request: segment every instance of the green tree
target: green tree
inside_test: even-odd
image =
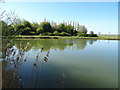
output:
[[[53,34],[49,32],[45,33],[48,35],[46,36],[52,36]]]
[[[31,28],[31,23],[29,21],[25,20],[22,22],[22,23],[24,27],[28,27]]]
[[[32,28],[32,31],[37,32],[35,31],[39,28],[39,24],[37,23],[33,23],[31,24]]]
[[[31,28],[30,27],[26,27],[22,30],[21,34],[24,35],[30,35]]]
[[[77,32],[78,32],[82,33],[87,34],[87,30],[88,31],[86,27],[84,26],[78,26],[77,28]]]
[[[88,35],[82,32],[78,32],[77,35],[77,36],[81,36],[84,37]]]
[[[63,32],[67,32],[65,25],[66,24],[60,23],[62,24],[59,24],[58,28],[58,32],[61,32],[59,33]]]
[[[49,22],[41,22],[40,24],[40,28],[44,31],[42,32],[52,32],[52,30],[51,26]]]
[[[66,25],[66,29],[68,33],[72,36],[73,36],[73,27],[70,25]]]
[[[52,24],[52,31],[55,32],[53,31],[58,31],[58,25],[54,24],[53,26]]]
[[[39,34],[44,33],[43,27],[42,29],[41,27],[36,30],[37,34]]]
[[[21,24],[17,25],[15,25],[14,28],[16,32],[17,35],[21,34],[23,29],[24,29],[24,26]]]
[[[94,32],[92,31],[90,31],[90,35],[94,35]]]
[[[2,32],[4,36],[14,36],[18,34],[18,33],[14,26],[20,24],[22,20],[16,15],[14,11],[6,12],[5,10],[1,13],[0,14],[0,22],[1,24],[0,25]]]
[[[70,36],[70,34],[65,32],[61,32],[60,35],[63,36]]]
[[[5,36],[11,36],[15,34],[14,28],[10,25],[9,25],[3,21],[0,21],[0,25],[2,25],[0,27],[3,27],[1,28],[2,30],[2,35]]]
[[[97,37],[97,34],[93,34],[95,33],[92,31],[90,31],[89,37]]]

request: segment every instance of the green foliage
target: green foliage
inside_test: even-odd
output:
[[[98,37],[96,33],[95,35],[93,32],[89,34],[81,33],[83,32],[79,32],[78,31],[77,36],[84,37]]]
[[[14,27],[16,30],[17,31],[24,28],[24,26],[19,24],[19,25],[14,26]]]
[[[59,36],[60,35],[58,31],[54,31],[53,33],[55,36]]]
[[[73,36],[77,36],[78,31],[74,30],[73,32]]]
[[[40,28],[44,31],[42,32],[52,32],[52,30],[51,26],[49,22],[41,22],[40,24]]]
[[[30,40],[29,39],[30,45],[31,43],[30,47],[31,49],[34,45],[34,50],[38,50],[40,47],[44,46],[44,50],[42,51],[47,51],[51,49],[49,48],[55,49],[53,50],[60,49],[58,50],[63,50],[67,47],[69,46],[73,46],[74,44],[74,39],[69,39],[69,41],[66,39],[62,39],[54,40],[56,39],[51,40],[51,39],[37,40],[32,40],[34,39]],[[80,50],[85,48],[87,44],[87,42],[91,41],[92,42],[96,42],[92,40],[82,39],[76,39],[76,43],[75,41],[76,47],[75,48]],[[16,40],[14,43],[14,44],[18,49],[19,47],[20,40]],[[27,45],[25,44],[29,41],[26,40],[24,40],[23,45]]]
[[[55,35],[56,36],[78,36],[87,37],[85,36],[93,37],[97,37],[96,33],[95,35],[93,31],[90,31],[90,34],[87,34],[87,28],[84,26],[79,26],[78,24],[77,29],[76,31],[75,25],[73,26],[69,24],[70,25],[64,25],[66,24],[62,23],[58,25],[53,23],[53,24],[48,23],[50,22],[41,22],[40,24],[36,23],[30,23],[29,21],[25,20],[23,21],[19,20],[17,21],[16,21],[14,25],[12,24],[13,25],[8,25],[8,23],[2,22],[1,22],[3,25],[2,30],[3,28],[3,35],[39,35],[43,36],[44,35],[51,36]]]
[[[77,28],[77,32],[78,32],[82,33],[87,34],[87,28],[84,26],[78,26]]]
[[[97,34],[90,34],[87,36],[92,37],[98,37]]]
[[[87,35],[90,37],[98,37],[96,33],[95,35],[93,31],[90,31],[90,34]]]
[[[66,25],[66,30],[72,37],[73,35],[73,27],[70,25]]]
[[[42,29],[41,27],[36,30],[37,34],[41,34],[44,33],[43,27]]]
[[[14,28],[16,32],[17,35],[21,34],[21,33],[24,28],[24,26],[20,24],[19,25],[15,25]]]
[[[82,32],[78,32],[77,35],[78,36],[84,37],[88,35]]]
[[[77,30],[76,29],[76,24],[74,21],[72,25],[69,22],[65,24],[63,23],[57,25],[57,24],[53,22],[49,23],[51,22],[41,22],[40,24],[36,23],[30,23],[29,21],[25,20],[24,21],[17,17],[14,12],[11,12],[7,14],[6,15],[5,17],[4,14],[5,16],[4,12],[6,11],[3,11],[0,16],[2,18],[4,17],[5,21],[4,19],[4,22],[0,22],[2,25],[3,35],[7,36],[12,35],[45,35],[52,36],[50,35],[60,36],[58,35],[63,36],[77,36],[75,35],[82,36],[88,36],[93,37],[91,36],[96,36],[93,31],[91,31],[89,36],[87,33],[87,28],[84,26],[80,26],[78,23]]]
[[[53,31],[58,31],[58,24],[57,26],[56,24],[52,26],[52,31],[55,32]]]
[[[39,24],[37,23],[33,23],[31,24],[32,30],[32,31],[37,32],[35,31],[39,28]]]
[[[93,35],[95,33],[92,31],[90,31],[90,35]]]
[[[31,28],[29,27],[25,27],[22,31],[22,33],[20,34],[25,35],[29,35],[31,30]]]
[[[31,31],[30,34],[31,35],[36,35],[36,32]]]
[[[58,31],[59,33],[63,32],[67,32],[65,25],[66,24],[61,23],[58,27]]]
[[[49,36],[52,36],[53,34],[49,32],[47,32],[48,37]]]
[[[61,36],[70,36],[70,34],[65,32],[61,32],[60,35]]]
[[[43,36],[53,36],[53,34],[49,32],[44,32],[46,33],[41,33],[38,35]]]
[[[41,33],[38,35],[42,36],[46,36],[48,34],[46,33]]]
[[[31,28],[31,23],[28,21],[26,20],[22,22],[22,23],[24,27],[28,27]]]
[[[2,35],[4,36],[8,36],[15,35],[15,31],[13,27],[10,25],[9,25],[3,21],[0,21],[0,25],[2,28],[1,27],[2,31]]]

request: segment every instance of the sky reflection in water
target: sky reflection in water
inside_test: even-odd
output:
[[[30,42],[31,45],[29,46],[27,50],[24,54],[20,62],[20,59],[19,62],[18,67],[14,67],[12,60],[7,60],[3,62],[3,65],[6,72],[4,75],[7,75],[7,80],[5,77],[3,81],[3,87],[10,87],[41,88],[117,88],[118,86],[118,41],[99,40],[69,39],[41,39],[39,40],[23,40],[23,44],[25,47],[27,42]],[[15,40],[13,43],[13,47],[17,49],[15,50],[20,50],[20,40]],[[10,84],[10,79],[13,75],[15,73],[15,76],[12,82]],[[46,61],[44,60],[45,56],[49,59]],[[48,58],[47,56],[46,56],[48,50],[49,52]],[[44,48],[42,52],[41,51],[42,46]],[[36,61],[36,57],[38,53],[38,58]],[[15,57],[17,57],[17,53],[18,51],[17,51]],[[5,82],[9,83],[8,84],[4,83]]]

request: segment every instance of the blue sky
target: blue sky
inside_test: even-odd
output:
[[[35,21],[39,23],[40,22],[44,20],[45,17],[48,20],[58,22],[69,21],[75,21],[80,23],[80,25],[84,25],[87,27],[88,31],[93,31],[98,34],[98,32],[100,32],[104,34],[108,34],[109,32],[112,34],[117,34],[118,32],[118,3],[116,2],[7,2],[3,4],[2,5],[2,9],[8,11],[16,9],[16,11],[15,11],[18,15],[20,17],[30,21],[31,22],[35,22]]]

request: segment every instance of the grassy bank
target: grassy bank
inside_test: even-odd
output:
[[[120,35],[102,35],[98,36],[99,39],[103,39],[104,41],[104,39],[109,40],[120,40]]]
[[[38,35],[32,36],[34,35],[30,36],[31,35],[27,36],[15,36],[15,39],[93,39],[106,40],[120,40],[120,36],[116,35],[100,35],[97,37],[85,37],[71,36],[36,36]]]

